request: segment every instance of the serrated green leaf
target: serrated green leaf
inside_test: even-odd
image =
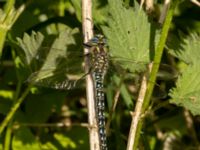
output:
[[[66,59],[67,56],[66,55],[68,50],[70,49],[69,46],[72,46],[77,44],[74,37],[78,32],[78,29],[73,29],[75,30],[66,30],[60,33],[58,37],[56,38],[51,46],[51,49],[50,49],[45,61],[45,62],[41,68],[42,70],[53,69],[57,68],[57,66],[59,62],[62,58],[65,59]]]
[[[151,41],[150,36],[150,25],[151,25],[144,11],[139,9],[139,6],[136,2],[134,9],[130,8],[128,9],[123,6],[122,1],[118,1],[117,4],[115,0],[109,0],[109,11],[110,15],[108,18],[108,27],[103,27],[103,29],[104,33],[108,40],[109,50],[111,56],[113,57],[120,58],[124,58],[130,60],[134,62],[144,62],[143,64],[139,64],[133,63],[131,65],[126,63],[120,62],[124,68],[127,68],[133,72],[137,71],[141,71],[145,69],[144,63],[148,63],[150,60],[150,56],[149,54]]]
[[[53,79],[57,79],[60,81],[56,81],[59,83],[65,79],[66,81],[67,79],[66,73],[73,73],[73,71],[80,72],[80,69],[77,70],[70,69],[70,72],[68,67],[71,67],[73,64],[73,67],[79,66],[79,68],[81,68],[81,59],[76,60],[78,59],[76,58],[72,59],[73,56],[69,55],[70,51],[80,50],[80,38],[78,29],[70,30],[72,29],[66,29],[61,32],[58,36],[53,35],[44,37],[41,33],[37,33],[33,32],[30,37],[27,33],[24,35],[23,39],[18,39],[20,46],[22,50],[19,54],[27,67],[32,73],[28,79],[28,81],[34,83],[39,82],[43,82],[39,85],[42,85],[42,83],[51,84],[50,82],[54,82]],[[68,61],[68,57],[70,57],[69,59]]]
[[[180,75],[177,82],[175,88],[171,89],[169,95],[172,97],[171,102],[184,107],[189,110],[195,115],[199,115],[200,113],[200,77],[199,79],[200,73],[200,59],[199,55],[200,45],[200,37],[196,34],[192,34],[186,38],[183,39],[179,47],[175,47],[179,49],[178,50],[176,49],[172,52],[170,52],[180,59],[188,63],[190,63],[189,64],[186,69],[183,69],[181,77]]]
[[[189,64],[200,64],[200,57],[199,53],[200,47],[200,37],[199,35],[195,33],[191,33],[189,36],[185,37],[183,36],[185,35],[181,34],[183,38],[184,39],[180,40],[175,36],[173,36],[173,41],[169,42],[170,53],[174,55],[180,59],[181,60]]]
[[[24,11],[25,5],[20,6],[18,9],[13,8],[15,7],[10,8],[10,9],[7,13],[6,11],[4,12],[1,8],[0,11],[0,26],[1,24],[0,28],[3,29],[9,30],[18,18],[23,11]]]
[[[174,103],[180,106],[182,106],[188,109],[195,115],[196,115],[200,114],[200,78],[199,80],[200,72],[200,65],[191,65],[186,69],[185,69],[181,76],[179,78],[176,84],[176,87],[170,90],[169,96],[170,94],[171,98],[172,96],[171,103]]]
[[[32,34],[30,37],[26,32],[24,35],[22,39],[18,38],[17,37],[17,41],[18,41],[20,46],[22,49],[22,51],[19,51],[19,55],[23,62],[27,65],[31,65],[32,59],[33,61],[34,57],[35,59],[38,53],[38,50],[42,44],[42,43],[44,39],[44,37],[41,33],[37,32],[39,33],[32,32]]]

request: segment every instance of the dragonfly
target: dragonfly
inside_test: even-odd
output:
[[[58,38],[56,43],[52,45],[52,48],[45,48],[48,49],[44,51],[45,47],[41,47],[37,40],[44,38],[38,33],[32,33],[35,40],[31,40],[31,36],[29,40],[18,40],[24,52],[21,57],[29,66],[31,74],[28,78],[27,82],[41,86],[49,87],[57,89],[71,89],[75,87],[78,83],[82,81],[81,79],[89,73],[92,73],[94,84],[95,101],[96,105],[95,107],[98,125],[98,129],[100,142],[100,146],[101,150],[107,150],[107,142],[105,126],[105,115],[104,117],[105,105],[104,80],[107,70],[113,66],[111,62],[118,64],[116,68],[116,70],[122,69],[126,70],[129,68],[133,68],[136,66],[134,70],[135,72],[140,71],[144,69],[147,63],[138,62],[136,63],[132,60],[126,58],[120,57],[113,57],[109,55],[108,48],[106,40],[104,36],[100,34],[95,35],[89,42],[82,44],[90,50],[88,54],[84,54],[84,56],[89,57],[91,61],[90,66],[90,72],[85,74],[81,68],[84,66],[80,52],[68,51],[65,50],[66,46],[76,44],[76,41],[66,41],[66,43],[62,43],[64,42]],[[31,41],[31,46],[27,46],[26,41]],[[64,33],[60,36],[65,36],[70,33]],[[71,42],[70,44],[67,42]],[[36,49],[36,51],[33,50]]]

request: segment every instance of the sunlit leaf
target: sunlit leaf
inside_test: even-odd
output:
[[[118,1],[117,4],[115,0],[109,0],[109,13],[110,15],[107,20],[108,20],[108,27],[103,27],[103,29],[104,33],[108,40],[110,55],[116,57],[120,57],[128,59],[137,62],[144,62],[148,63],[150,60],[150,43],[154,45],[155,44],[150,42],[155,40],[150,38],[151,25],[149,21],[147,16],[144,11],[139,9],[139,6],[136,2],[134,8],[130,8],[128,9],[123,6],[122,1]],[[134,63],[131,65],[124,62],[123,64],[124,68],[127,68],[132,71],[140,71],[145,69],[144,63],[143,65],[135,64]]]
[[[179,77],[175,88],[171,89],[169,94],[172,98],[171,102],[184,107],[188,109],[195,115],[199,115],[200,113],[200,77],[199,79],[200,73],[200,57],[199,53],[200,47],[200,37],[196,34],[191,34],[191,35],[183,40],[181,44],[181,48],[172,52],[177,57],[186,62],[190,64],[187,67],[187,68],[182,71],[182,75],[180,76]]]
[[[70,148],[74,149],[78,146],[75,145],[77,144],[73,142],[72,139],[68,138],[70,137],[65,136],[62,134],[54,134],[55,139],[61,144],[63,148],[67,148],[72,147]]]
[[[63,84],[62,81],[65,80],[67,85],[68,81],[68,77],[67,74],[72,74],[75,72],[80,72],[80,69],[73,70],[71,69],[69,72],[69,68],[73,65],[75,69],[77,65],[81,69],[81,63],[82,63],[81,59],[78,59],[73,56],[73,52],[71,56],[70,50],[71,51],[76,51],[80,50],[81,45],[77,43],[80,43],[80,38],[79,33],[77,29],[72,30],[68,29],[65,30],[64,30],[57,36],[54,35],[45,37],[40,33],[37,33],[33,32],[30,37],[27,33],[24,35],[23,39],[18,39],[21,49],[21,51],[19,51],[20,56],[24,63],[31,72],[31,75],[29,75],[28,81],[32,83],[37,83],[45,86],[45,84],[50,84],[55,81],[56,86]]]
[[[198,64],[200,60],[199,50],[200,48],[200,36],[196,33],[191,33],[189,36],[185,37],[185,35],[181,34],[182,35],[182,39],[177,39],[179,38],[175,36],[171,37],[174,39],[170,41],[169,42],[169,49],[172,49],[169,52],[177,57],[186,63],[191,64]]]
[[[15,150],[25,150],[29,149],[34,150],[38,150],[40,149],[40,145],[39,143],[33,135],[29,129],[24,127],[25,128],[21,128],[16,131],[13,138],[12,143],[12,149]]]

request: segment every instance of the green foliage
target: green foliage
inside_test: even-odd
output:
[[[13,138],[12,145],[13,149],[16,150],[20,150],[31,149],[35,150],[40,149],[39,141],[38,143],[35,136],[34,138],[34,136],[28,128],[20,128],[15,134]]]
[[[98,26],[100,24],[105,24],[107,20],[107,15],[108,11],[107,8],[106,1],[92,0],[93,4],[92,7],[93,15],[94,23]],[[71,0],[72,3],[74,7],[76,15],[79,21],[81,22],[81,15],[82,17],[81,11],[82,13],[81,8],[81,0],[75,0],[77,1]]]
[[[122,67],[123,69],[128,70],[132,73],[145,71],[147,65],[150,61],[150,56],[154,53],[152,47],[154,47],[156,42],[159,35],[157,31],[153,36],[151,33],[157,29],[152,25],[144,11],[140,9],[138,4],[136,2],[134,8],[127,8],[122,5],[124,5],[122,1],[117,2],[117,4],[115,0],[108,0],[108,8],[109,12],[107,20],[107,26],[102,26],[103,31],[105,36],[106,36],[109,48],[109,54],[118,71]],[[121,95],[128,108],[133,105],[132,98],[127,91],[124,84],[122,84],[120,89],[121,91]],[[117,82],[119,86],[119,81],[117,81]]]
[[[13,6],[13,2],[10,1],[10,3],[8,2],[6,7],[5,10],[0,9],[0,56],[1,58],[4,43],[6,38],[6,33],[7,35],[8,30],[10,30],[12,26],[18,18],[21,13],[22,13],[24,9],[24,5],[22,5],[17,11]]]
[[[54,133],[52,137],[43,137],[42,142],[38,141],[31,132],[28,128],[23,128],[25,127],[18,129],[17,133],[16,131],[14,138],[13,136],[12,146],[14,150],[24,150],[29,149],[33,150],[46,149],[56,150],[73,149],[82,149],[80,148],[88,149],[87,143],[84,141],[88,141],[87,133],[86,130],[80,129],[82,128],[77,128],[77,127],[72,130],[74,131],[73,133],[69,132],[67,134],[59,133]],[[79,132],[83,133],[84,134],[79,134]]]
[[[145,65],[143,64],[147,64],[150,60],[150,48],[150,44],[155,44],[150,42],[155,40],[150,36],[151,30],[150,25],[151,27],[151,25],[144,11],[143,11],[139,9],[139,6],[136,2],[134,8],[130,8],[128,9],[123,6],[122,2],[117,2],[117,4],[115,0],[109,0],[109,11],[110,9],[108,20],[107,18],[108,27],[103,27],[103,29],[104,33],[107,38],[108,42],[110,55],[113,57],[116,57],[116,61],[120,63],[123,67],[128,69],[133,72],[137,71],[141,71],[145,69]],[[127,63],[128,61],[132,62],[134,63]],[[157,35],[154,35],[154,39],[155,37]]]
[[[172,98],[171,102],[184,107],[188,109],[195,115],[199,115],[200,113],[199,108],[200,110],[200,98],[199,100],[200,94],[200,77],[199,79],[200,73],[200,58],[199,54],[200,44],[200,36],[196,34],[193,33],[187,37],[182,40],[178,49],[173,49],[175,50],[170,52],[173,54],[181,60],[189,64],[188,65],[181,73],[182,73],[181,77],[180,75],[176,84],[176,88],[173,88],[169,93]]]
[[[79,33],[77,29],[72,30],[68,29],[64,29],[58,36],[46,36],[46,39],[41,33],[37,33],[33,32],[31,36],[27,34],[24,35],[23,39],[18,38],[19,45],[21,48],[19,51],[20,58],[22,59],[23,63],[25,66],[25,71],[29,70],[31,74],[32,75],[29,74],[28,82],[49,86],[54,82],[58,83],[64,80],[68,80],[66,74],[69,73],[73,74],[75,72],[77,73],[81,71],[74,70],[78,67],[77,66],[81,67],[81,61],[76,61],[72,59],[74,54],[69,54],[73,51],[77,51],[80,49],[79,45],[75,45],[81,42],[79,38],[77,38]],[[70,66],[73,64],[74,68],[74,69]]]
[[[0,120],[2,121],[0,125],[0,149],[6,150],[11,149],[15,150],[22,149],[38,150],[43,149],[49,150],[82,149],[89,149],[89,140],[88,127],[82,127],[82,123],[87,122],[87,103],[84,84],[73,89],[69,90],[57,90],[49,88],[53,84],[59,85],[63,80],[68,81],[80,79],[84,73],[82,52],[83,44],[81,23],[82,19],[81,0],[63,0],[55,1],[44,0],[40,1],[29,1],[20,17],[21,9],[14,9],[18,11],[10,11],[15,1],[9,1],[5,10],[0,11],[1,21],[0,30],[5,25],[10,28],[7,38],[6,35],[8,30],[2,32],[0,38],[3,48],[3,53],[0,65]],[[157,79],[156,83],[148,81],[156,86],[154,91],[156,95],[161,95],[160,90],[171,97],[152,97],[150,106],[142,116],[145,120],[138,149],[149,149],[153,150],[166,149],[194,149],[200,145],[198,137],[199,133],[198,125],[199,123],[198,117],[192,117],[199,114],[200,106],[200,82],[199,78],[200,74],[200,61],[199,56],[200,44],[198,16],[199,10],[193,5],[188,5],[189,1],[183,3],[177,8],[176,15],[173,19],[173,28],[169,33],[167,47],[171,55],[164,53],[162,62],[171,69],[164,68],[165,76]],[[140,85],[140,73],[144,72],[147,64],[151,61],[154,55],[154,51],[160,37],[159,29],[154,26],[158,19],[154,16],[161,11],[149,13],[140,8],[139,4],[135,1],[125,0],[93,0],[93,20],[95,33],[103,32],[107,39],[110,58],[110,66],[105,84],[106,102],[106,121],[110,119],[111,123],[108,134],[108,141],[109,149],[126,149],[126,145],[130,128],[131,120],[130,112],[134,116],[134,106],[137,98]],[[110,110],[114,100],[118,96],[116,110],[114,110],[112,118],[109,118]],[[177,80],[175,80],[172,72],[178,68],[181,70]],[[162,4],[158,1],[154,3],[155,8],[160,8]],[[190,110],[192,116],[187,117],[185,109]],[[16,1],[16,6],[21,6],[23,1]],[[175,37],[176,33],[181,33],[178,38]],[[183,60],[187,65],[181,65]],[[192,123],[188,122],[188,118],[194,122]],[[159,73],[156,77],[160,77]]]
[[[58,113],[61,111],[60,109],[62,106],[64,102],[65,96],[64,92],[56,92],[52,91],[51,93],[47,93],[42,95],[40,94],[31,96],[27,102],[25,106],[26,117],[26,121],[30,123],[42,123],[47,121],[50,116],[52,112],[52,107],[54,110],[54,112]],[[57,101],[55,104],[55,100],[57,100]],[[31,109],[34,108],[36,109]],[[38,117],[39,116],[41,117]]]
[[[182,37],[181,41],[176,37],[175,36],[173,37],[171,42],[169,42],[169,48],[171,48],[174,50],[172,51],[171,49],[170,53],[174,55],[180,59],[181,60],[188,64],[192,65],[199,64],[200,58],[199,54],[200,40],[200,36],[196,33],[192,33],[186,37],[182,32],[181,37]]]

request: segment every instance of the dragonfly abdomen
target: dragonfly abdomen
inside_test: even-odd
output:
[[[95,85],[95,89],[96,105],[96,111],[97,117],[98,127],[100,142],[100,146],[101,150],[107,150],[107,141],[106,137],[105,120],[104,112],[105,110],[105,102],[104,102],[105,100],[104,87],[103,83],[104,77],[103,77],[101,72],[94,72]]]

